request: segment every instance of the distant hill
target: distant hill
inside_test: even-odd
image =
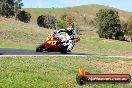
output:
[[[46,14],[51,13],[49,14],[54,15],[57,17],[58,17],[65,13],[66,12],[72,13],[76,18],[78,22],[83,27],[82,30],[79,30],[82,35],[77,35],[80,37],[81,41],[77,44],[72,52],[94,54],[100,55],[98,54],[107,55],[117,55],[132,56],[132,51],[131,42],[120,41],[101,39],[99,38],[97,33],[96,32],[95,28],[93,28],[88,25],[84,25],[83,17],[85,13],[85,15],[88,21],[89,21],[94,18],[97,11],[102,8],[112,8],[110,7],[103,6],[97,5],[90,5],[86,6],[81,6],[66,8],[61,8],[43,9],[36,8],[38,9],[27,9],[25,10],[30,11],[33,16],[32,21],[33,22],[27,23],[22,23],[24,22],[17,21],[13,18],[8,19],[3,17],[0,17],[0,48],[14,48],[27,49],[31,49],[35,50],[36,46],[44,41],[48,35],[52,33],[55,30],[49,29],[47,29],[39,27],[36,23],[36,20],[37,16],[38,16],[45,13]],[[131,17],[131,13],[116,9],[118,10],[122,20],[127,20],[130,15]]]
[[[115,9],[119,12],[120,18],[123,22],[124,21],[128,20],[128,19],[132,14],[132,13],[118,9],[115,8],[102,5],[91,4],[89,5],[84,5],[72,7],[60,8],[25,8],[23,9],[31,13],[33,17],[32,16],[32,21],[33,21],[35,22],[38,16],[44,14],[50,14],[56,16],[58,18],[64,14],[65,13],[71,13],[73,16],[74,14],[74,16],[79,24],[82,25],[89,23],[92,19],[94,19],[95,16],[97,11],[103,8],[110,8]],[[84,17],[87,21],[87,22],[84,21]]]

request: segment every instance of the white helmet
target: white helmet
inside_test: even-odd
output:
[[[66,30],[70,30],[69,31],[74,29],[72,28],[74,27],[70,26],[66,28],[68,29]]]

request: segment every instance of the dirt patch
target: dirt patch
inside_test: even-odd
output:
[[[132,56],[132,51],[130,51],[125,53],[127,54],[125,55]]]
[[[94,61],[90,62],[95,66],[93,67],[97,67],[97,68],[102,70],[104,74],[105,73],[119,74],[131,74],[132,76],[132,67],[131,63],[130,63],[126,61],[117,60],[117,61],[110,63],[108,63],[100,61]]]

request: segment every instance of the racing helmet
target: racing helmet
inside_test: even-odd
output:
[[[72,35],[74,32],[74,28],[71,26],[70,26],[66,28],[68,35]]]
[[[74,30],[75,29],[71,26],[67,27],[67,30],[72,31],[70,30]]]

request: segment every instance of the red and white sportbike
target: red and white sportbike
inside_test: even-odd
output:
[[[49,35],[45,41],[40,45],[36,48],[36,52],[41,52],[45,51],[50,52],[59,52],[64,53],[71,52],[71,51],[74,47],[76,43],[80,41],[80,38],[75,36],[78,34],[76,34],[75,29],[71,28],[73,27],[69,27],[66,29],[60,29]]]

